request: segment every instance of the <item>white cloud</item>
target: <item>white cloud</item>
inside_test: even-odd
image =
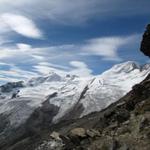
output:
[[[56,68],[54,67],[55,65],[54,63],[52,66],[48,63],[45,64],[45,61],[42,65],[42,63],[36,64],[38,65],[33,66],[34,70],[35,71],[42,75],[49,74],[50,72],[54,72],[59,74],[61,75],[65,75],[69,72],[64,71],[66,70]]]
[[[4,26],[4,23],[6,25],[12,30],[16,32],[17,32],[17,33],[30,38],[42,38],[43,36],[42,32],[39,30],[32,20],[27,18],[27,17],[21,15],[6,13],[4,14],[2,14],[1,17],[1,21],[3,21],[3,24],[2,28],[6,28],[6,26]]]
[[[40,62],[39,65],[47,66],[50,67],[57,68],[63,70],[68,70],[72,68],[68,68],[70,67],[60,65],[54,64],[47,62]]]
[[[88,41],[87,45],[83,46],[82,50],[90,54],[98,55],[103,57],[106,58],[110,58],[110,59],[114,58],[118,59],[119,57],[117,55],[117,51],[119,46],[123,44],[123,40],[121,38],[113,37],[108,37],[104,38],[101,38],[93,39],[89,41]]]
[[[77,75],[83,77],[91,76],[92,74],[92,70],[88,68],[88,67],[84,62],[80,61],[71,61],[70,64],[71,66],[76,67],[74,69],[70,71],[70,75],[71,74]]]
[[[23,43],[18,43],[15,48],[10,46],[0,47],[0,60],[7,61],[13,60],[15,64],[18,60],[18,64],[21,61],[27,61],[25,62],[31,61],[29,62],[33,61],[38,63],[46,61],[50,62],[54,61],[59,63],[65,61],[63,60],[68,61],[76,60],[79,58],[85,57],[85,55],[93,55],[100,56],[101,59],[106,60],[120,61],[122,59],[119,54],[119,53],[122,49],[122,47],[133,44],[134,42],[138,40],[139,34],[134,34],[136,35],[132,35],[125,37],[116,36],[112,37],[102,37],[88,40],[86,43],[82,44],[62,45],[43,47],[37,48],[33,48],[31,45]]]
[[[25,70],[18,67],[12,64],[2,63],[0,63],[0,67],[1,66],[5,65],[9,67],[9,69],[5,70],[1,70],[0,73],[0,84],[2,84],[6,82],[14,82],[22,80],[26,80],[33,77],[37,77],[38,75],[36,72],[30,71]]]
[[[71,60],[70,65],[77,68],[86,68],[88,66],[86,64],[80,61],[72,61]]]
[[[80,61],[73,61],[69,62],[69,63],[71,67],[68,67],[59,65],[46,62],[42,62],[35,66],[33,66],[34,70],[35,71],[39,72],[41,74],[47,74],[51,72],[55,72],[61,75],[71,74],[73,75],[77,75],[83,77],[87,77],[92,75],[92,70],[88,68],[88,67],[84,62]]]
[[[30,51],[32,47],[31,46],[31,45],[23,43],[18,43],[17,46],[19,49],[19,50],[24,51]]]
[[[59,65],[50,63],[48,62],[41,62],[36,65],[32,67],[35,69],[33,70],[39,73],[40,74],[49,74],[51,72],[55,72],[61,75],[66,75],[69,71],[71,68],[64,66]]]
[[[3,77],[7,77],[7,76],[15,78],[19,80],[20,79],[26,79],[37,76],[37,74],[33,72],[23,70],[17,67],[12,67],[11,69],[6,71],[6,70],[1,71],[0,74],[1,75],[5,76]]]
[[[49,73],[54,71],[55,69],[48,66],[40,65],[35,65],[37,66],[33,66],[34,70],[41,74],[49,74]]]
[[[8,48],[7,50],[7,48],[3,48],[3,50],[1,47],[0,54],[0,59],[5,59],[15,57],[18,55],[18,51],[16,50],[12,50]]]
[[[125,37],[113,36],[115,37],[102,37],[94,39],[89,40],[86,44],[81,47],[81,49],[83,52],[83,54],[93,55],[97,55],[102,57],[103,61],[104,60],[121,61],[122,59],[119,55],[118,53],[120,49],[121,51],[122,46],[127,45],[131,42],[132,42],[137,39],[138,35],[139,36],[138,34],[136,35],[137,34]]]

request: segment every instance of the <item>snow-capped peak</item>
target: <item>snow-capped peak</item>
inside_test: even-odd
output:
[[[128,73],[136,69],[139,69],[139,71],[141,67],[137,62],[131,61],[127,61],[129,62],[123,62],[125,63],[118,64],[113,67],[112,66],[111,72],[113,70],[115,72],[119,73],[123,72]]]
[[[150,64],[146,64],[142,66],[142,70],[150,70]]]
[[[36,86],[45,82],[60,82],[63,78],[63,77],[54,72],[50,72],[48,75],[36,77],[37,78],[33,78],[28,81],[27,81],[26,85],[27,83],[27,86]]]

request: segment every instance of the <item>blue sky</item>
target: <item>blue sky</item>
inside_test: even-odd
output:
[[[149,22],[150,14],[149,8],[150,4],[150,0],[72,0],[14,0],[16,1],[8,0],[1,0],[0,3],[0,76],[0,83],[25,79],[49,73],[49,72],[54,71],[62,74],[69,73],[84,76],[97,75],[110,68],[112,65],[126,61],[136,61],[142,64],[148,62],[148,59],[139,52],[140,43],[145,27]]]

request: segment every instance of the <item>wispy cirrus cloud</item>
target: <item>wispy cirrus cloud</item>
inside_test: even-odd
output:
[[[12,13],[19,13],[23,15],[25,14],[35,19],[36,18],[45,18],[49,19],[53,22],[58,23],[63,23],[75,25],[79,24],[84,23],[94,18],[94,19],[98,18],[100,19],[113,18],[130,16],[147,14],[149,13],[149,9],[150,1],[146,0],[139,1],[135,0],[104,0],[75,0],[77,1],[71,0],[54,0],[56,1],[48,0],[43,0],[45,1],[37,0],[14,0],[16,1],[8,0],[1,0],[0,3],[0,13],[9,11]]]
[[[43,34],[42,33],[35,24],[32,20],[24,16],[15,14],[7,13],[5,13],[0,16],[1,17],[1,21],[3,21],[3,27],[1,28],[7,28],[7,31],[9,31],[9,29],[16,32],[17,33],[26,37],[33,38],[35,38],[39,39],[43,37]]]
[[[71,60],[70,65],[74,67],[74,69],[70,71],[71,74],[78,75],[84,77],[91,76],[93,72],[88,66],[87,64],[81,61],[72,61]]]
[[[124,46],[128,45],[133,42],[134,43],[140,36],[140,34],[136,34],[132,35],[123,37],[121,36],[104,37],[97,38],[88,40],[85,45],[84,44],[81,48],[81,52],[83,52],[83,56],[85,54],[90,55],[94,55],[101,56],[103,60],[116,61],[121,61],[122,59],[120,55],[119,57],[119,52],[122,48]]]
[[[55,60],[59,62],[61,60],[65,60],[66,58],[66,61],[70,59],[71,60],[81,57],[81,58],[87,55],[92,55],[99,56],[101,60],[116,61],[120,61],[124,58],[118,54],[122,49],[122,47],[129,45],[137,41],[140,36],[140,34],[135,34],[123,37],[125,36],[101,37],[87,40],[81,44],[61,45],[39,47],[41,48],[34,47],[34,49],[31,45],[23,43],[17,43],[15,47],[11,47],[5,46],[7,47],[1,47],[1,51],[0,60],[4,61],[10,59],[14,59],[15,61],[13,62],[16,62],[18,58],[20,60],[19,61],[24,59],[33,61],[33,60],[38,62],[38,63],[42,61]]]
[[[70,67],[63,66],[59,65],[46,62],[43,62],[38,64],[32,67],[35,69],[33,70],[41,74],[48,74],[50,72],[55,72],[59,74],[64,75],[68,74],[77,75],[83,77],[88,77],[92,75],[92,71],[85,62],[81,61],[73,60],[75,61],[70,61],[69,63]]]
[[[0,63],[0,68],[1,70],[0,73],[0,85],[5,83],[6,82],[14,82],[22,80],[26,80],[33,77],[37,77],[38,75],[39,74],[33,71],[29,71],[28,69],[28,71],[24,69],[22,69],[18,67],[13,64],[5,63]],[[1,69],[1,68],[3,68],[5,69]]]
[[[80,61],[71,61],[70,63],[69,61],[70,67],[63,66],[46,62],[37,63],[37,64],[32,66],[32,70],[28,71],[30,70],[21,69],[21,68],[11,64],[4,63],[0,63],[0,68],[5,65],[5,66],[9,67],[9,69],[3,70],[0,71],[0,84],[2,84],[6,82],[14,82],[22,80],[27,80],[31,78],[41,76],[46,75],[52,72],[54,72],[64,76],[68,74],[77,75],[81,76],[82,77],[87,77],[92,75],[92,71],[84,62]]]

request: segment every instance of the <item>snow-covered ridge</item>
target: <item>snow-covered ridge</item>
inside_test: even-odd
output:
[[[42,106],[43,102],[48,100],[50,104],[56,105],[59,109],[57,115],[53,119],[53,121],[57,121],[63,117],[67,114],[73,112],[74,109],[81,108],[77,106],[83,105],[83,110],[79,110],[81,111],[80,117],[90,113],[94,111],[98,111],[106,107],[113,102],[114,102],[131,90],[132,86],[142,81],[150,72],[150,63],[142,66],[132,61],[119,64],[114,66],[100,75],[87,78],[83,78],[73,75],[68,75],[64,76],[57,74],[53,72],[45,76],[36,78],[29,79],[28,81],[24,82],[11,83],[4,85],[0,87],[0,114],[9,114],[9,119],[12,126],[17,126],[24,122],[25,120],[29,118],[33,111],[37,108]]]

